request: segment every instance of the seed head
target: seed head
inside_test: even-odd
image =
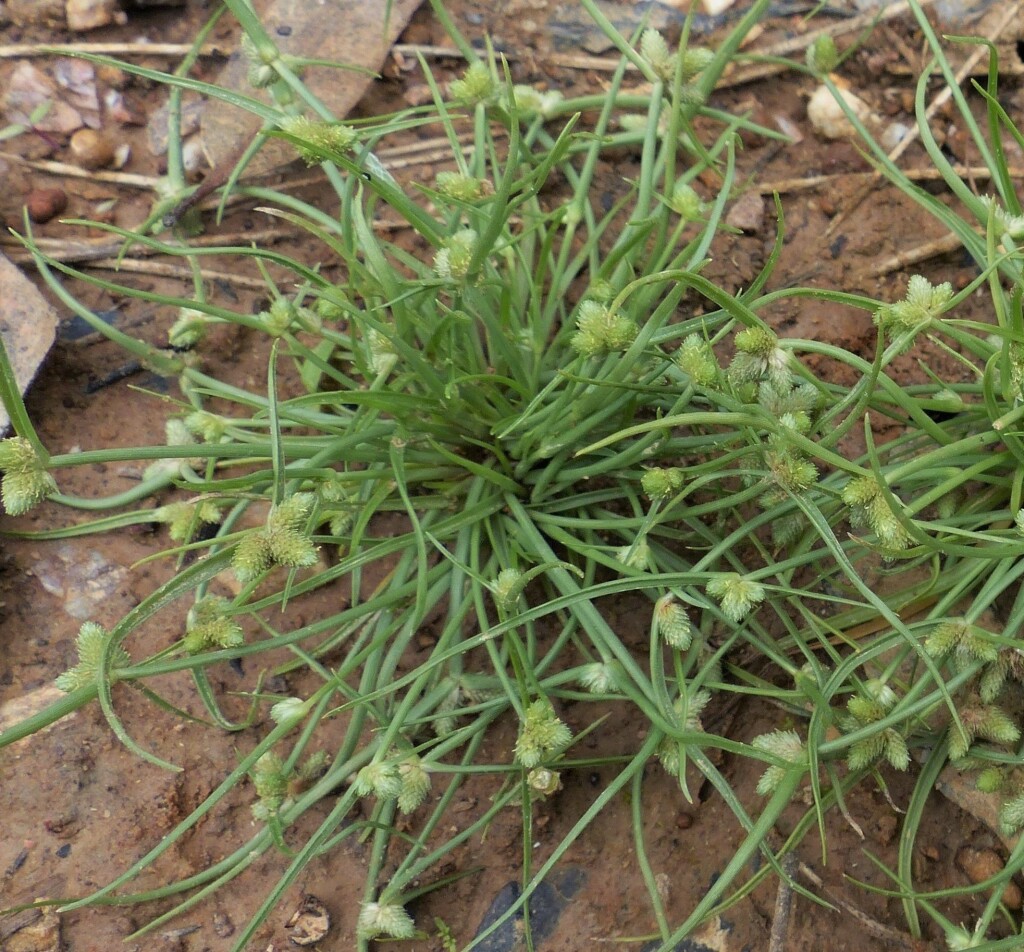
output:
[[[775,731],[758,737],[753,740],[752,745],[755,749],[761,750],[791,765],[799,765],[806,761],[806,747],[796,731],[789,731]],[[756,789],[759,794],[767,795],[773,792],[785,776],[788,768],[773,763],[766,769],[759,782]]]
[[[416,935],[415,923],[402,906],[394,903],[370,902],[362,904],[357,923],[357,935],[364,940],[370,940],[383,935],[396,939],[411,939]]]
[[[684,608],[675,600],[671,594],[667,594],[656,602],[654,610],[654,618],[656,630],[667,645],[677,650],[687,650],[692,643],[693,631],[689,618]]]
[[[584,357],[593,357],[627,350],[636,337],[638,328],[635,323],[623,314],[593,300],[588,299],[581,302],[577,318],[577,332],[571,339],[570,346]]]
[[[226,599],[216,596],[209,596],[196,602],[189,611],[186,620],[186,632],[183,642],[183,649],[190,654],[196,654],[211,648],[232,648],[240,646],[244,643],[243,631],[234,617],[229,614],[230,604]]]
[[[78,664],[62,674],[55,681],[56,687],[68,694],[81,687],[95,684],[109,636],[101,626],[93,622],[84,622],[80,628],[76,641],[76,648],[79,659]],[[127,653],[119,644],[113,651],[107,670],[108,675],[113,681],[116,668],[126,667],[131,663]]]
[[[719,601],[723,612],[732,622],[739,623],[752,610],[765,599],[765,591],[760,583],[743,578],[737,573],[728,573],[708,581],[707,593]]]
[[[476,61],[469,66],[461,79],[454,80],[449,85],[449,92],[453,100],[466,105],[489,104],[495,100],[498,90],[498,86],[489,68],[482,61]]]
[[[23,515],[58,490],[56,483],[28,439],[17,436],[0,441],[0,468],[4,473],[0,486],[0,494],[5,509],[9,515]]]
[[[665,500],[680,490],[684,481],[682,469],[674,468],[653,468],[646,471],[641,478],[641,486],[645,494],[652,500]]]
[[[528,769],[536,768],[546,758],[560,754],[572,741],[572,734],[568,727],[555,715],[552,705],[546,698],[540,698],[532,703],[526,710],[519,737],[515,746],[515,756],[522,766]]]

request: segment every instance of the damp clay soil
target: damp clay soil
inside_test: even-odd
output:
[[[114,689],[116,709],[135,741],[185,768],[175,775],[138,760],[113,736],[96,703],[0,753],[0,907],[7,909],[41,898],[76,898],[100,888],[155,845],[201,802],[260,735],[268,714],[251,728],[230,734],[160,709],[136,691]],[[942,229],[900,193],[877,181],[851,141],[819,139],[806,118],[809,78],[783,70],[761,78],[726,77],[712,104],[789,134],[790,144],[743,134],[737,181],[752,183],[736,200],[735,228],[718,236],[705,275],[732,292],[747,287],[764,265],[776,235],[775,190],[785,219],[785,241],[769,287],[818,286],[898,301],[912,272],[962,288],[977,275],[970,261],[939,247],[912,264],[911,253],[942,237]],[[888,888],[915,768],[859,787],[825,817],[826,856],[816,835],[806,836],[789,871],[800,888],[823,900],[781,890],[774,875],[680,946],[689,950],[944,949],[942,934],[925,919],[920,940],[911,938],[900,901],[866,887]],[[144,525],[103,535],[54,541],[5,538],[0,545],[0,717],[9,726],[58,696],[53,680],[77,661],[73,642],[84,619],[110,627],[173,572],[173,560],[143,561],[168,544],[162,529]],[[83,329],[47,290],[13,239],[2,247],[53,302],[61,321],[59,337],[27,397],[29,412],[50,452],[160,442],[176,386],[136,366],[115,345]],[[574,844],[529,907],[535,948],[571,952],[629,940],[631,948],[656,948],[657,927],[637,860],[630,795],[623,791]],[[271,849],[242,875],[153,933],[124,944],[125,937],[168,907],[162,899],[140,905],[100,905],[63,914],[35,908],[0,917],[0,950],[91,952],[121,948],[192,951],[229,949],[290,860]],[[670,921],[680,923],[727,864],[745,834],[713,787],[695,782],[691,803],[653,760],[643,786],[642,815],[649,863]],[[421,936],[403,945],[416,950],[462,948],[519,893],[524,852],[522,815],[510,809],[447,856],[431,877],[448,882],[409,904]],[[564,5],[544,0],[452,0],[446,8],[464,34],[508,53],[512,78],[577,93],[604,89],[610,55],[564,24]],[[317,949],[353,950],[369,843],[348,841],[312,861],[249,945],[258,950],[295,948],[291,918],[310,895],[321,901],[332,921]],[[842,65],[843,76],[886,122],[912,124],[913,79],[922,64],[920,39],[906,18],[895,17],[857,38],[861,45]],[[33,191],[58,188],[69,197],[64,217],[103,218],[129,228],[146,217],[153,194],[116,176],[75,177],[8,158],[3,191],[9,220]],[[965,886],[964,850],[1006,852],[993,829],[937,791],[929,801],[913,859],[917,888],[934,891]],[[141,893],[204,870],[252,834],[251,789],[245,782],[126,890]],[[13,47],[66,42],[191,41],[213,4],[191,1],[185,6],[128,11],[127,21],[84,35],[10,23],[0,30],[0,43]],[[417,11],[355,114],[382,114],[425,101],[424,76],[409,46],[452,47],[427,6]],[[533,867],[537,868],[591,805],[610,775],[601,765],[563,772],[561,792],[537,806],[530,835]],[[101,110],[102,123],[133,148],[123,172],[156,177],[161,165],[147,142],[144,120],[165,104],[167,89],[106,71],[98,86],[121,92],[127,117]],[[766,314],[780,334],[814,338],[870,354],[876,337],[869,316],[804,299]],[[237,327],[219,327],[205,346],[208,373],[257,391],[266,379],[266,346],[260,337]],[[161,344],[175,314],[71,279],[68,286],[80,300],[130,334]],[[207,235],[251,233],[297,259],[318,253],[303,238],[275,229],[253,207],[240,204],[217,225],[210,210],[203,211]],[[597,761],[636,751],[646,728],[636,715],[609,706],[608,717],[575,754]],[[705,711],[705,729],[745,742],[778,726],[780,712],[753,700]],[[211,300],[259,311],[267,303],[258,272],[207,260]],[[61,491],[93,497],[129,489],[139,472],[100,465],[62,473]],[[229,716],[243,719],[260,670],[247,663],[222,666],[212,679]],[[453,834],[486,812],[500,782],[482,773],[462,787],[446,819]],[[430,181],[443,166],[416,148],[438,132],[422,126],[387,143],[409,151],[395,173],[405,184]],[[187,296],[191,281],[155,255],[117,279],[144,289]],[[636,174],[637,154],[608,154],[595,179],[593,201],[609,209]],[[717,764],[738,797],[756,816],[761,763],[724,754]],[[130,648],[141,656],[159,651],[178,639],[184,613],[171,607],[134,635]],[[649,607],[625,601],[604,605],[611,624],[644,655]],[[27,134],[2,143],[14,157],[71,161],[65,137]],[[298,627],[331,608],[339,593],[328,588],[295,601],[275,624]],[[751,43],[756,49],[799,38],[812,28],[797,16],[775,17]],[[68,524],[69,512],[47,503],[17,521],[4,516],[0,528],[38,531]],[[480,763],[508,764],[517,726],[509,722],[491,734],[477,756]],[[171,704],[199,718],[203,709],[184,676],[153,685]],[[495,952],[523,947],[521,918],[477,947]],[[972,923],[984,900],[958,899],[942,907],[950,921]],[[79,239],[86,231],[55,219],[35,227],[40,238]],[[1002,94],[1019,112],[1024,108],[1018,63],[1009,63]],[[427,62],[441,84],[460,73],[460,60],[433,52]],[[0,90],[22,62],[52,71],[53,56],[0,60]],[[951,157],[967,162],[962,132],[938,115]],[[286,675],[262,685],[267,693],[303,695],[310,685]],[[300,166],[288,169],[310,201],[317,200],[318,176]],[[770,837],[784,843],[806,806],[797,802]],[[302,819],[292,841],[301,844],[331,804]],[[226,16],[211,38],[224,49],[236,40]],[[901,159],[905,168],[926,167],[924,153],[914,144]],[[212,80],[216,59],[201,59],[196,74]],[[979,299],[959,316],[986,322]],[[143,63],[166,69],[168,59],[141,58]],[[560,714],[574,727],[572,702]],[[950,355],[949,380],[961,372]],[[710,197],[715,182],[697,184]],[[917,364],[906,358],[908,382]]]

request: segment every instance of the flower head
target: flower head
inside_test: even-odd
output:
[[[615,666],[608,663],[594,662],[582,666],[577,676],[577,683],[584,689],[593,694],[606,694],[615,689],[617,681],[616,670]]]
[[[258,798],[258,803],[253,805],[252,810],[254,817],[259,820],[265,820],[278,812],[286,800],[288,792],[288,778],[282,759],[272,751],[268,751],[259,758],[250,770],[249,775]]]
[[[213,319],[197,309],[183,307],[179,309],[177,320],[168,331],[168,341],[171,347],[182,349],[188,349],[194,347],[204,336],[207,328]]]
[[[389,761],[376,761],[363,767],[358,773],[352,787],[353,791],[360,796],[371,794],[382,800],[396,799],[402,792],[402,778],[397,764]]]
[[[56,687],[68,694],[81,687],[95,684],[109,637],[108,633],[99,625],[93,622],[84,622],[75,641],[79,660],[78,664],[62,674],[55,681]],[[119,644],[113,649],[107,669],[107,674],[112,682],[116,673],[115,669],[128,666],[131,661],[126,651]]]
[[[498,92],[498,85],[487,65],[480,61],[476,61],[469,66],[461,79],[453,80],[449,85],[449,92],[453,100],[467,105],[488,104],[494,101]]]
[[[523,573],[513,568],[501,569],[496,578],[489,584],[495,604],[502,612],[511,613],[516,610],[522,593],[524,581]]]
[[[810,70],[820,76],[830,73],[834,70],[838,62],[838,51],[834,39],[828,35],[822,35],[817,37],[813,43],[808,46],[806,53],[806,63]]]
[[[654,608],[654,621],[657,632],[667,645],[678,650],[687,650],[692,643],[693,629],[685,609],[675,600],[671,594],[667,594],[657,601]]]
[[[525,85],[515,85],[512,90],[512,96],[516,110],[522,118],[538,115],[544,118],[549,118],[564,98],[562,93],[557,90],[542,91],[533,86]]]
[[[196,654],[211,648],[233,648],[244,644],[244,635],[238,622],[229,613],[231,605],[226,599],[216,596],[209,596],[196,602],[189,611],[186,620],[186,632],[183,642],[183,649],[190,654]]]
[[[912,539],[890,506],[886,495],[881,486],[873,475],[853,478],[842,491],[842,499],[851,509],[851,521],[855,526],[866,525],[874,532],[883,551],[890,554],[898,553],[912,544]]]
[[[651,67],[657,77],[663,81],[671,81],[674,77],[677,59],[676,55],[670,52],[668,45],[663,35],[657,29],[649,28],[642,33],[640,41],[640,53],[643,58]]]
[[[184,423],[189,432],[207,442],[213,443],[220,442],[224,439],[228,421],[220,415],[200,410],[188,414],[184,419]]]
[[[736,353],[729,367],[729,374],[735,383],[740,384],[767,380],[774,388],[787,393],[791,388],[791,378],[789,368],[789,358],[787,352],[779,346],[777,335],[767,327],[761,326],[746,327],[735,335]]]
[[[299,492],[271,509],[264,528],[252,530],[244,536],[237,546],[232,562],[236,576],[243,582],[249,582],[274,563],[293,568],[306,567],[315,564],[318,558],[316,549],[305,529],[316,499],[315,493]]]
[[[398,797],[398,807],[403,813],[408,814],[414,812],[426,798],[431,788],[431,781],[429,775],[418,757],[412,756],[398,764],[398,771],[401,787]]]
[[[916,275],[910,278],[905,298],[901,301],[881,307],[874,315],[875,324],[894,335],[908,335],[907,346],[915,334],[940,317],[946,308],[953,295],[951,284],[948,281],[934,287],[924,276]]]
[[[806,761],[806,747],[796,731],[784,731],[780,730],[756,737],[751,744],[754,748],[765,752],[790,765],[799,765]],[[785,776],[787,768],[777,764],[772,764],[766,769],[757,786],[757,792],[762,795],[767,795],[773,792]]]
[[[976,661],[995,662],[999,655],[999,647],[984,636],[988,633],[962,619],[945,621],[938,625],[925,641],[925,650],[934,657],[944,657],[952,652],[958,667],[962,668]]]
[[[368,940],[384,935],[397,939],[409,939],[414,937],[416,933],[414,921],[400,904],[381,902],[369,902],[362,904],[357,922],[357,934],[361,939]]]
[[[303,721],[307,708],[307,703],[298,697],[291,696],[282,699],[273,704],[270,711],[270,717],[278,725],[286,724],[294,726]]]
[[[1011,239],[1018,240],[1024,236],[1024,215],[1016,215],[1008,213],[994,196],[980,196],[980,200],[992,216],[996,232],[999,236],[1008,235]]]
[[[614,554],[615,559],[626,567],[641,571],[647,568],[650,558],[650,547],[645,538],[640,538],[631,545],[623,546],[617,549]]]
[[[44,461],[38,456],[35,449],[27,439],[16,436],[0,441],[0,468],[4,473],[0,487],[0,492],[5,510],[11,515],[22,515],[57,491],[57,486],[51,474],[46,470]]]
[[[477,232],[471,229],[463,229],[447,239],[443,247],[436,253],[434,261],[434,269],[438,276],[446,280],[456,283],[462,281],[467,277],[474,253],[477,240]]]
[[[570,341],[570,346],[584,357],[594,357],[616,352],[625,352],[635,339],[638,331],[636,324],[623,314],[593,300],[588,299],[581,302],[577,318],[577,331]]]
[[[646,470],[641,478],[641,486],[645,494],[652,500],[665,500],[681,489],[684,479],[682,470],[675,468],[659,468]]]
[[[535,798],[547,798],[560,790],[562,785],[559,773],[543,767],[531,769],[527,776],[527,784]]]
[[[691,334],[685,338],[675,355],[675,361],[678,367],[690,377],[695,386],[706,388],[712,385],[717,379],[720,368],[711,347],[710,343],[698,334]]]
[[[707,585],[708,594],[719,600],[723,612],[731,621],[738,623],[765,599],[765,590],[759,583],[743,578],[737,573],[727,573],[709,581]]]
[[[478,201],[493,194],[494,190],[493,185],[489,179],[477,178],[452,171],[442,171],[437,174],[435,181],[436,189],[443,197],[459,202],[470,203]]]
[[[670,196],[667,201],[668,207],[686,221],[690,222],[699,220],[705,215],[706,207],[696,190],[685,181],[681,179],[675,182]]]
[[[515,746],[515,756],[522,766],[529,769],[539,766],[544,759],[561,753],[572,741],[572,732],[556,715],[550,701],[545,698],[538,698],[526,710],[519,737]]]
[[[284,132],[300,140],[295,146],[303,160],[309,165],[316,165],[325,159],[325,153],[343,154],[351,151],[358,138],[358,133],[352,126],[312,119],[307,116],[290,116],[280,121],[279,126]]]

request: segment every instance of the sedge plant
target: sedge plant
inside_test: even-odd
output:
[[[624,38],[589,0],[583,2],[623,55],[606,94],[574,99],[512,83],[504,63],[457,38],[470,64],[426,109],[340,124],[304,91],[299,64],[279,58],[245,2],[226,2],[249,35],[256,77],[272,100],[229,94],[187,77],[130,67],[141,75],[236,102],[327,174],[331,209],[232,181],[230,188],[321,244],[323,258],[312,263],[260,248],[191,248],[185,235],[103,228],[192,264],[211,252],[256,259],[267,279],[268,307],[253,315],[210,303],[198,276],[192,296],[171,299],[103,281],[36,254],[41,274],[62,302],[180,386],[165,445],[50,455],[37,437],[2,359],[0,389],[17,434],[0,445],[3,505],[14,516],[47,499],[73,509],[117,511],[38,536],[59,537],[144,522],[166,524],[172,553],[197,556],[109,631],[87,622],[79,636],[79,664],[58,679],[66,700],[0,736],[3,747],[85,704],[98,702],[116,735],[136,754],[171,770],[178,766],[136,742],[118,714],[113,685],[134,687],[161,701],[148,682],[175,672],[189,674],[216,730],[246,730],[249,741],[218,787],[176,828],[108,885],[62,906],[173,899],[140,935],[201,902],[275,849],[282,874],[233,945],[240,950],[316,856],[362,836],[371,846],[357,929],[360,941],[417,936],[414,900],[442,858],[513,805],[529,831],[537,799],[557,797],[564,768],[588,762],[576,746],[610,704],[632,707],[647,725],[644,738],[540,864],[524,836],[522,907],[540,882],[623,791],[633,799],[638,866],[651,898],[653,926],[665,950],[768,877],[810,832],[825,838],[825,818],[858,783],[917,769],[892,884],[917,935],[921,910],[945,928],[938,897],[915,890],[909,861],[931,783],[947,761],[981,769],[979,782],[1003,793],[1006,826],[1024,823],[1024,780],[1016,766],[1021,730],[1005,698],[1024,677],[1016,633],[1020,624],[1022,323],[1014,199],[999,141],[1020,138],[989,87],[987,143],[999,196],[963,202],[981,224],[955,219],[982,275],[962,291],[913,276],[899,302],[822,289],[768,290],[784,227],[761,275],[739,294],[724,290],[702,274],[734,188],[736,133],[751,122],[708,106],[708,95],[767,4],[758,0],[715,51],[646,30]],[[733,812],[744,837],[713,886],[674,922],[664,908],[644,841],[643,772],[653,760],[678,781],[680,799],[707,781]],[[249,793],[257,832],[210,868],[152,891],[132,892],[131,881],[242,785]],[[875,317],[876,351],[861,355],[825,342],[779,338],[769,323],[776,301],[813,296]],[[101,324],[63,286],[62,274],[173,309],[169,353]],[[268,697],[256,683],[249,719],[230,721],[207,673],[213,666],[284,650],[303,695]],[[452,142],[451,167],[423,186],[398,183],[374,154],[387,135],[430,121]],[[264,341],[266,388],[244,391],[203,370],[204,334],[227,321]],[[451,835],[443,821],[485,742],[510,721],[517,726],[482,816]],[[137,489],[105,500],[61,494],[63,468],[108,461],[149,462]],[[784,711],[778,729],[747,739],[705,731],[706,714],[736,695],[765,696]],[[894,363],[927,336],[956,356],[963,375],[950,381],[929,370],[911,387],[894,378]],[[132,635],[147,619],[182,601],[190,610],[174,645],[152,657],[133,657]],[[599,160],[611,148],[637,153],[637,175],[607,211],[591,195]],[[345,594],[344,609],[288,630],[278,609],[328,585]],[[608,619],[607,605],[627,597],[648,606],[647,651],[638,653]],[[716,765],[716,751],[761,764],[756,801],[743,800]],[[781,845],[772,830],[803,787],[812,803]],[[993,298],[996,325],[955,316],[977,290]],[[415,234],[415,254],[373,228],[382,214]],[[983,939],[1000,914],[1001,876],[972,935]],[[853,386],[811,370],[809,359],[854,370]],[[234,575],[235,597],[211,594],[213,579]],[[900,432],[882,446],[872,436],[880,421]],[[315,831],[296,842],[295,825],[316,816]],[[426,628],[431,646],[408,663]],[[868,450],[848,459],[853,434]],[[631,62],[645,84],[626,83]],[[131,508],[158,493],[157,507]]]

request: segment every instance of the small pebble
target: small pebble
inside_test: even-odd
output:
[[[685,812],[680,812],[676,818],[676,826],[680,829],[684,830],[692,827],[694,820],[693,816],[689,813]]]
[[[891,151],[910,134],[912,127],[905,123],[901,122],[894,122],[885,128],[880,137],[880,142],[887,151]]]
[[[840,139],[855,136],[855,130],[831,92],[826,86],[822,85],[814,91],[807,104],[807,115],[816,132],[827,139]],[[871,109],[864,101],[848,90],[840,88],[839,92],[848,107],[858,118],[861,122],[868,122],[871,118]]]
[[[103,64],[96,67],[96,78],[103,83],[111,88],[120,90],[125,88],[129,83],[129,74],[118,67],[107,64]]]
[[[746,234],[757,234],[763,226],[765,206],[763,197],[757,192],[752,190],[744,193],[733,203],[726,217],[726,223],[730,226],[738,229]]]
[[[61,28],[65,22],[64,0],[8,0],[5,4],[9,18],[18,26],[35,26],[40,25],[53,28]]]
[[[414,83],[412,84],[407,84],[403,92],[403,97],[407,104],[414,107],[425,105],[433,100],[433,92],[429,85],[422,83]]]
[[[66,193],[60,188],[50,188],[36,189],[29,193],[25,203],[30,219],[37,224],[46,223],[64,212],[69,202]]]
[[[306,895],[296,910],[286,924],[289,930],[289,938],[292,943],[301,946],[307,946],[315,944],[323,939],[330,929],[331,923],[330,916],[323,902],[313,895]]]
[[[182,162],[184,170],[191,175],[199,172],[208,165],[199,137],[193,136],[185,141],[182,146]]]
[[[998,854],[993,849],[977,849],[970,847],[963,847],[956,853],[956,864],[972,883],[979,883],[998,875],[1003,871],[1004,865]],[[1022,892],[1015,882],[1007,881],[1001,899],[1010,910],[1020,909],[1022,905]]]
[[[87,31],[115,23],[122,25],[127,22],[126,16],[120,9],[116,0],[67,0],[65,10],[68,29],[74,31]]]
[[[213,915],[213,931],[218,937],[225,938],[229,937],[235,933],[235,927],[230,917],[224,911],[216,911]]]
[[[131,157],[131,148],[130,144],[126,142],[122,142],[115,148],[113,160],[111,164],[116,169],[123,169]]]
[[[109,138],[104,134],[98,131],[86,128],[75,132],[70,139],[70,151],[75,162],[82,167],[88,169],[96,169],[108,166],[115,160],[115,147]]]

